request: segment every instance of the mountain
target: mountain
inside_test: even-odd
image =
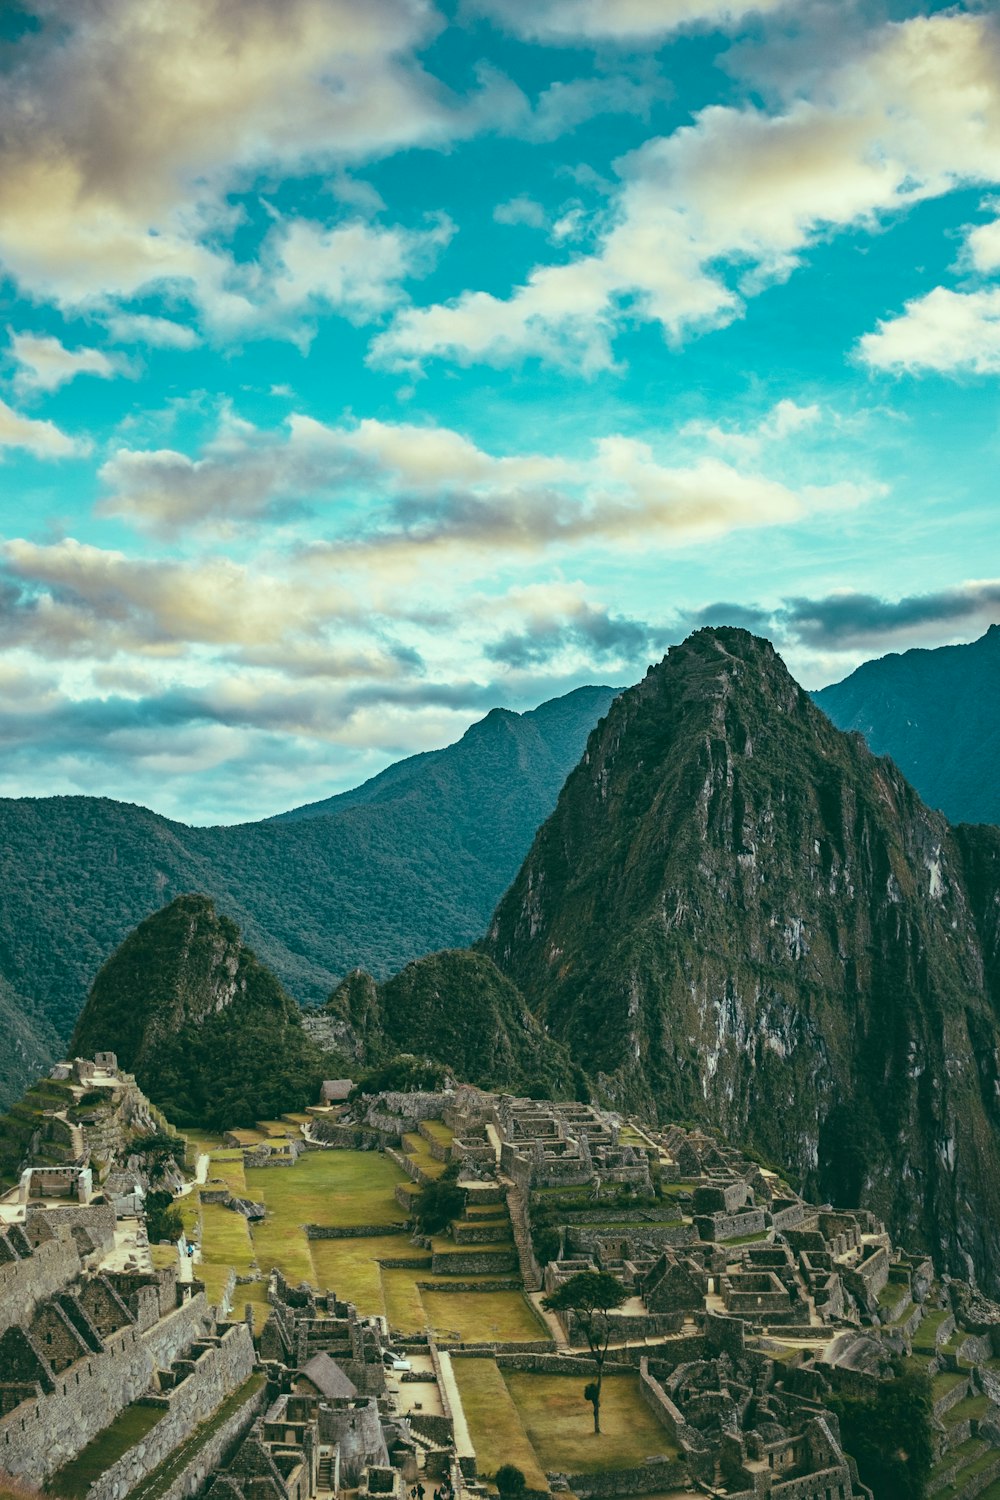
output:
[[[247,1124],[313,1103],[324,1072],[324,1057],[304,1031],[300,1008],[242,941],[238,928],[201,895],[183,895],[141,923],[99,971],[72,1038],[70,1055],[92,1057],[98,1051],[115,1051],[120,1065],[134,1074],[141,1088],[175,1123],[217,1127]]]
[[[709,629],[693,635],[611,705],[495,915],[481,948],[520,990],[533,1012],[614,1105],[664,1118],[704,1121],[794,1170],[813,1195],[876,1210],[903,1243],[923,1244],[955,1271],[975,1265],[990,1288],[1000,1289],[1000,830],[956,829],[924,805],[892,761],[874,756],[859,735],[841,733],[793,680],[769,643],[736,629]]]
[[[427,951],[468,943],[483,931],[497,900],[514,875],[594,724],[616,695],[613,688],[589,686],[522,715],[495,709],[451,747],[400,762],[356,790],[277,819],[231,827],[191,828],[134,805],[101,798],[0,799],[0,975],[19,996],[38,1013],[37,1050],[51,1058],[72,1029],[97,969],[137,923],[182,892],[201,891],[241,927],[252,947],[300,1002],[321,1004],[342,975],[360,965],[382,978]],[[17,1065],[13,1054],[0,1070],[0,1105],[21,1091],[6,1075]]]
[[[952,822],[1000,822],[1000,627],[994,623],[982,638],[970,644],[908,651],[867,662],[845,679],[813,694],[814,699],[840,729],[861,731],[875,754],[890,754],[927,804],[940,809]]]
[[[18,1099],[49,1065],[59,1050],[59,1039],[54,1029],[33,1003],[15,992],[7,982],[0,977],[0,1034],[4,1039],[0,1052],[0,1102]]]
[[[565,1048],[548,1038],[511,981],[482,953],[458,950],[436,953],[410,964],[383,984],[376,984],[370,975],[358,970],[345,978],[322,1012],[304,1017],[309,1034],[371,1066],[401,1052],[443,1061],[461,1078],[488,1088],[528,1090],[542,1097],[570,1095],[577,1079]]]

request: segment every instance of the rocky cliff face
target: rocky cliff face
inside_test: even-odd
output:
[[[533,1010],[614,1103],[668,1117],[706,1121],[797,1171],[809,1193],[875,1209],[907,1243],[922,1243],[962,1275],[975,1266],[990,1288],[1000,1288],[1000,1028],[997,1021],[1000,842],[956,832],[923,804],[891,761],[874,758],[859,736],[839,733],[797,685],[769,644],[737,629],[699,631],[611,706],[495,916],[483,947],[519,987]]]
[[[115,1051],[121,1064],[176,1124],[249,1124],[313,1102],[324,1067],[322,1055],[305,1034],[298,1006],[242,941],[237,925],[218,914],[208,897],[185,894],[142,922],[103,966],[94,983],[71,1042],[71,1055],[92,1056],[99,1050]]]

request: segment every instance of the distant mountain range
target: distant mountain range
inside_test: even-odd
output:
[[[212,898],[220,913],[238,922],[248,944],[299,1002],[322,1003],[343,975],[360,964],[382,979],[429,950],[467,945],[483,931],[497,900],[514,875],[594,725],[616,696],[612,687],[584,687],[524,714],[496,708],[451,747],[405,759],[353,791],[267,821],[230,827],[195,828],[172,822],[142,807],[101,798],[0,799],[0,1021],[8,1043],[0,1049],[0,1103],[15,1098],[69,1037],[98,968],[138,922],[181,893],[196,891]]]
[[[943,811],[950,821],[1000,823],[1000,625],[993,625],[983,637],[973,643],[932,649],[916,649],[867,662],[842,681],[812,694],[815,700],[840,729],[861,731],[875,754],[889,754],[928,804]]]

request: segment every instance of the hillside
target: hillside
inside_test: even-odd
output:
[[[941,815],[926,808],[891,761],[874,757],[860,737],[841,734],[795,683],[769,644],[735,628],[699,631],[619,698],[590,741],[516,880],[501,902],[482,947],[521,990],[532,1010],[615,1104],[659,1116],[708,1121],[793,1170],[819,1196],[874,1208],[903,1240],[926,1245],[957,1269],[972,1259],[992,1287],[1000,1286],[997,1059],[1000,1055],[997,905],[1000,859],[992,830],[952,830]]]
[[[72,1038],[71,1055],[91,1057],[98,1051],[115,1051],[121,1067],[134,1074],[142,1090],[179,1125],[242,1125],[303,1107],[314,1099],[326,1065],[322,1054],[306,1035],[298,1006],[241,940],[239,930],[203,896],[183,895],[141,923],[99,971]]]
[[[1000,639],[1000,625],[993,625],[984,636],[972,644],[913,650],[867,662],[842,681],[812,694],[814,699],[840,729],[861,731],[874,753],[890,755],[927,804],[941,810],[953,822],[1000,823]]]
[[[456,950],[436,953],[407,965],[401,972],[380,985],[361,970],[347,976],[321,1012],[304,1018],[311,1034],[368,1066],[401,1052],[425,1056],[446,1063],[457,1076],[488,1088],[503,1088],[561,1097],[572,1093],[576,1077],[566,1050],[546,1036],[515,987],[484,954]]]
[[[232,827],[190,828],[131,804],[86,797],[0,800],[0,976],[39,1012],[36,1052],[54,1056],[53,1032],[66,1041],[98,968],[138,922],[182,892],[201,891],[241,927],[252,947],[300,1003],[322,1003],[341,975],[360,965],[382,978],[426,952],[470,942],[484,929],[497,900],[514,875],[594,724],[615,696],[612,688],[584,688],[523,715],[496,709],[451,747],[399,763],[355,791],[278,819]],[[0,1070],[0,1103],[15,1097],[32,1070],[7,1084]]]

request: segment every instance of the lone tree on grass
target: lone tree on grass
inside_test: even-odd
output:
[[[597,1379],[585,1387],[584,1396],[593,1406],[595,1433],[600,1434],[600,1406],[604,1364],[610,1339],[611,1327],[608,1315],[610,1310],[621,1306],[627,1300],[628,1292],[614,1276],[602,1271],[586,1271],[572,1275],[553,1292],[543,1299],[543,1306],[553,1312],[573,1312],[582,1329],[596,1366]]]

